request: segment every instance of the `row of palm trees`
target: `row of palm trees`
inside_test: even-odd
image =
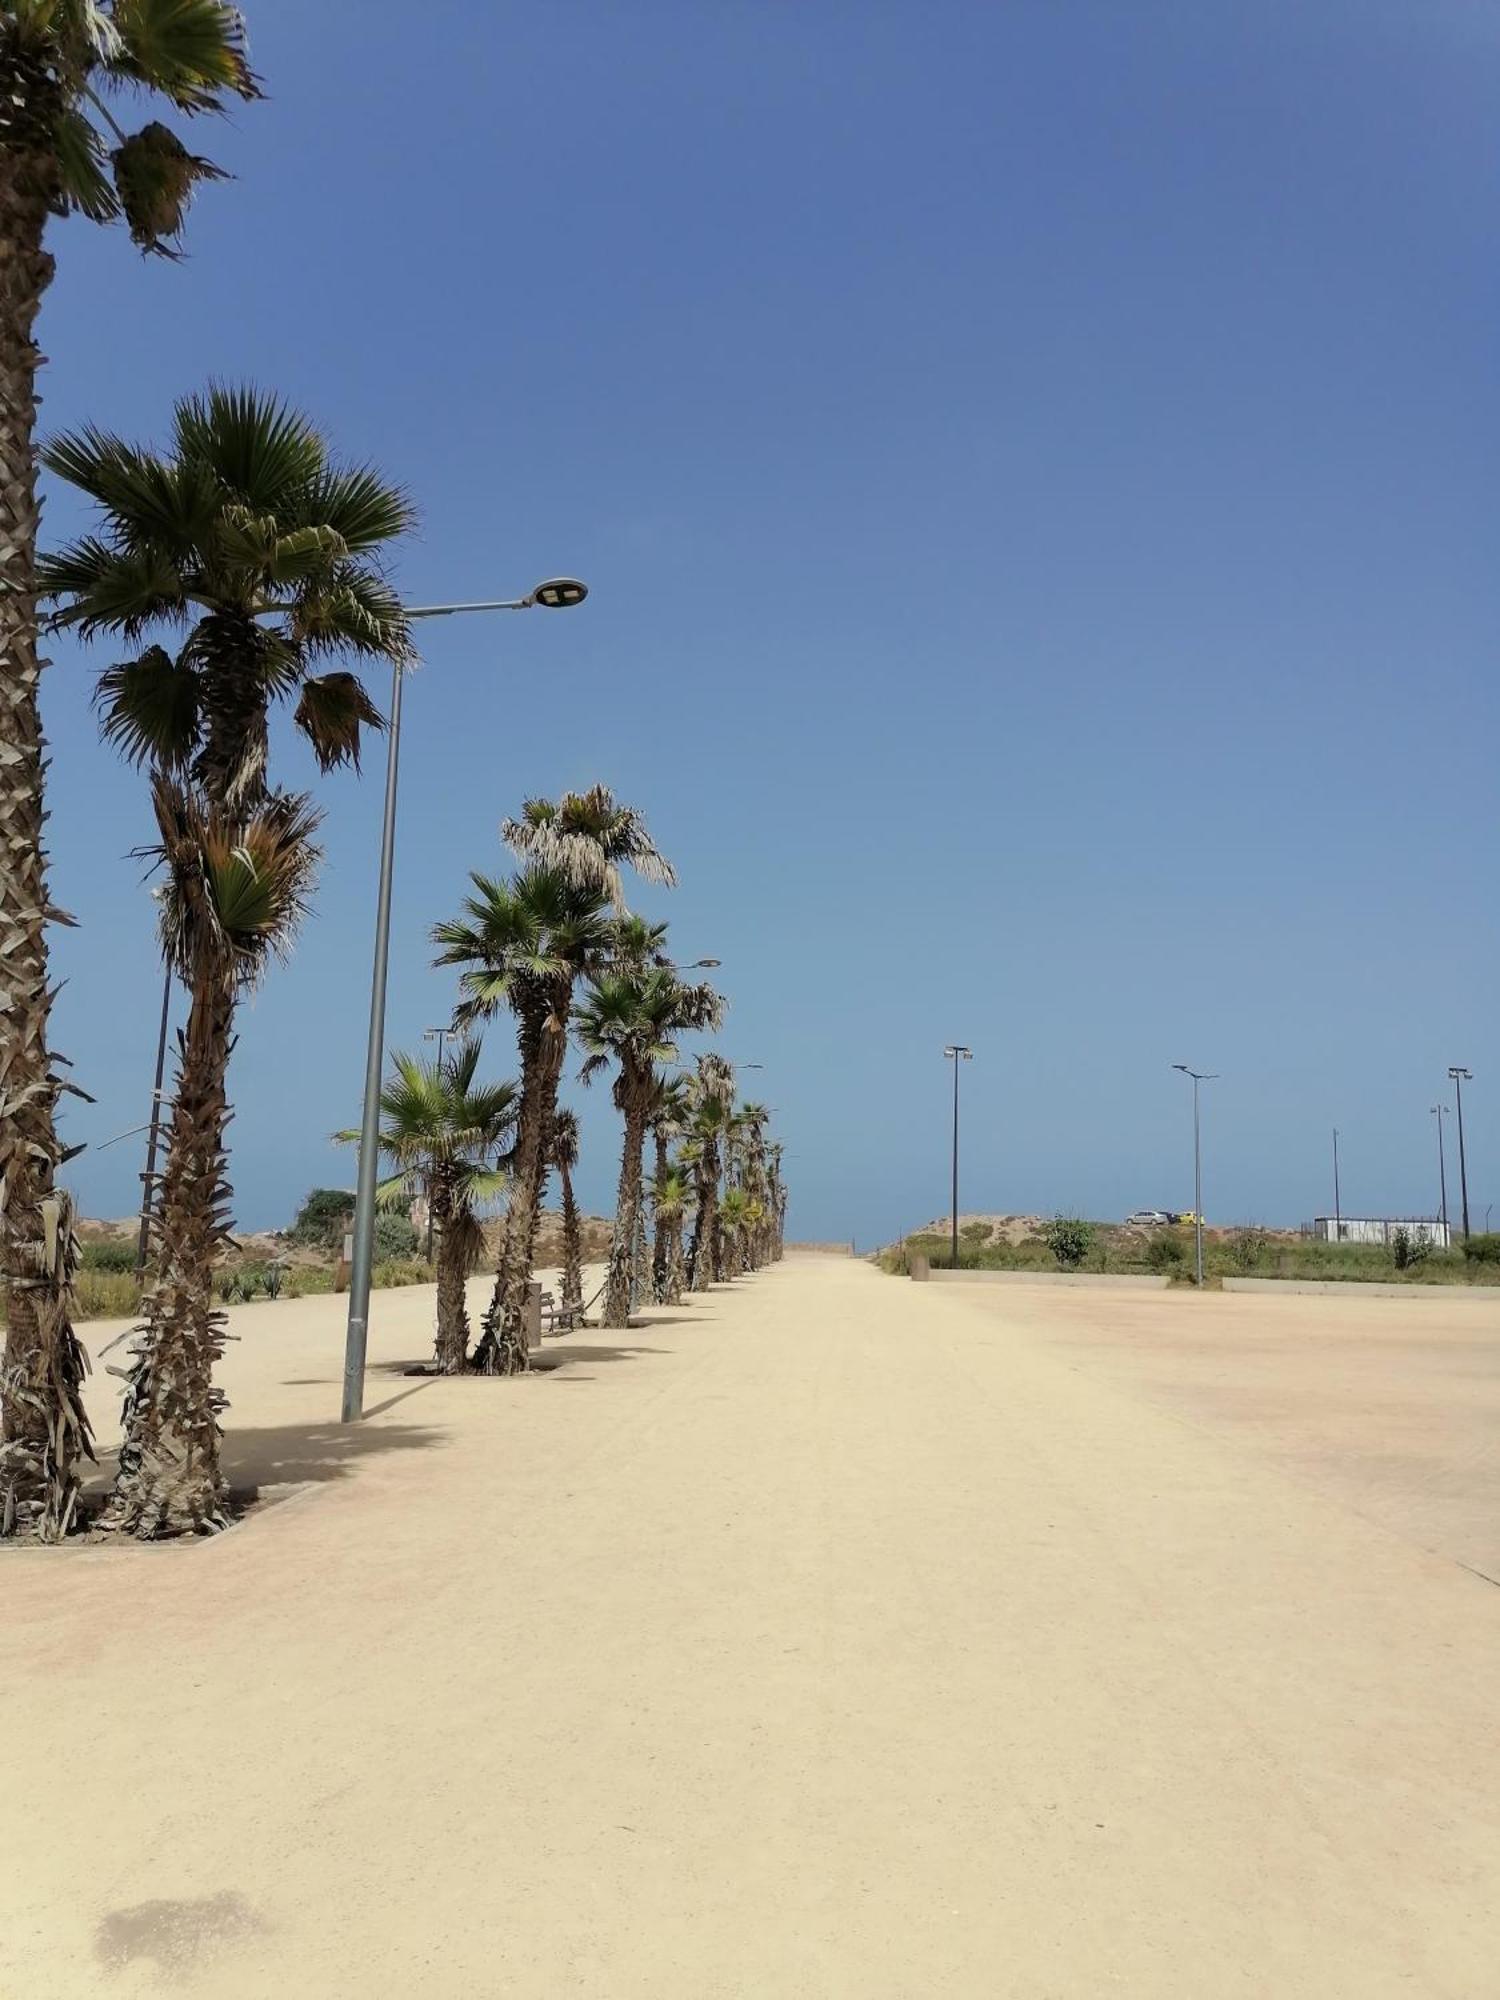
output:
[[[94,1454],[80,1389],[88,1363],[72,1326],[71,1287],[79,1256],[56,1116],[67,1067],[50,1048],[46,926],[63,919],[46,892],[44,755],[37,698],[39,618],[126,650],[96,680],[102,734],[143,776],[154,824],[161,950],[187,995],[142,1311],[128,1371],[118,1472],[102,1524],[141,1537],[211,1529],[225,1521],[216,1367],[226,1335],[212,1274],[230,1225],[228,1076],[239,1004],[295,939],[317,877],[319,806],[276,781],[271,720],[284,707],[325,773],[358,764],[364,732],[383,723],[356,670],[412,658],[409,626],[385,565],[414,518],[409,500],[370,466],[338,462],[315,427],[272,395],[221,385],[179,401],[165,447],[139,446],[93,425],[37,448],[34,319],[53,269],[43,236],[56,215],[123,218],[142,247],[171,252],[195,184],[217,174],[156,121],[127,136],[109,105],[115,96],[153,90],[188,115],[258,96],[235,8],[208,0],[10,0],[0,19],[0,1119],[0,1258],[8,1319],[0,1398],[0,1530],[58,1540],[77,1523],[81,1462]],[[757,1123],[736,1126],[728,1065],[701,1060],[690,1093],[656,1116],[674,1035],[715,1026],[719,996],[675,980],[661,932],[623,913],[621,870],[672,881],[637,812],[601,789],[530,803],[501,830],[519,865],[504,881],[475,875],[461,917],[438,928],[439,962],[460,968],[463,1021],[474,1027],[504,1008],[516,1017],[519,1083],[481,1086],[473,1040],[433,1069],[398,1061],[386,1118],[438,1119],[448,1164],[432,1167],[435,1222],[444,1230],[438,1362],[506,1373],[526,1365],[522,1316],[545,1177],[555,1168],[569,1209],[577,1130],[556,1100],[571,1026],[592,1074],[611,1064],[627,1133],[605,1323],[622,1324],[641,1259],[644,1134],[671,1132],[653,1191],[662,1297],[747,1266],[779,1238],[779,1179]],[[509,1198],[494,1296],[471,1356],[461,1297],[481,1205],[504,1171]],[[47,557],[37,553],[37,461],[94,504],[94,530]],[[696,1216],[690,1253],[680,1245],[689,1206]]]

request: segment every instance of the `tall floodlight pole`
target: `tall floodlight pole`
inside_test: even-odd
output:
[[[1447,1107],[1441,1103],[1429,1108],[1437,1120],[1439,1148],[1441,1216],[1444,1234],[1444,1247],[1447,1248],[1448,1222],[1445,1152],[1443,1129],[1443,1120],[1447,1112]]]
[[[1333,1144],[1333,1166],[1335,1207],[1336,1241],[1342,1240],[1338,1142],[1339,1138],[1338,1128],[1334,1127],[1332,1132]]]
[[[953,1062],[952,1167],[951,1192],[951,1253],[953,1269],[958,1269],[959,1160],[959,1077],[960,1065],[963,1060],[972,1060],[972,1050],[963,1045],[950,1045],[945,1048],[944,1055]]]
[[[379,1148],[379,1105],[383,1055],[402,694],[405,668],[399,658],[393,665],[391,705],[387,725],[388,751],[364,1096],[360,1133],[341,1422],[357,1421],[362,1415],[369,1301],[373,1263],[375,1204]],[[548,579],[522,599],[403,608],[407,621],[466,613],[573,607],[587,597],[587,586],[574,578]]]
[[[1469,1238],[1470,1232],[1461,1084],[1463,1080],[1472,1080],[1472,1072],[1463,1066],[1453,1065],[1448,1068],[1447,1075],[1454,1081],[1456,1098],[1460,1165],[1462,1226],[1465,1240]]]
[[[1199,1087],[1204,1080],[1217,1080],[1219,1073],[1195,1073],[1186,1065],[1178,1063],[1171,1066],[1191,1078],[1193,1083],[1194,1158],[1195,1168],[1195,1263],[1196,1285],[1201,1291],[1204,1281],[1202,1179],[1201,1174],[1201,1137]]]

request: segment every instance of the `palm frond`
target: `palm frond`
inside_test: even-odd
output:
[[[169,559],[148,550],[118,551],[96,537],[86,537],[54,555],[40,557],[37,567],[38,589],[45,600],[59,607],[50,613],[49,624],[57,628],[74,627],[86,638],[106,630],[133,640],[154,622],[180,622],[187,611],[181,576]]]
[[[111,76],[158,91],[185,112],[200,113],[222,110],[225,94],[252,100],[262,93],[247,60],[244,24],[239,9],[220,0],[114,0],[111,18],[117,44],[105,61]]]
[[[137,766],[149,761],[173,770],[186,767],[196,746],[199,726],[199,683],[191,666],[155,645],[135,660],[119,663],[100,674],[95,693],[103,738],[121,750],[129,762]]]
[[[326,464],[316,479],[309,482],[302,500],[308,526],[325,526],[337,532],[352,555],[381,547],[410,533],[417,524],[417,511],[405,493],[384,479],[376,469],[368,466],[346,467]]]
[[[50,135],[66,205],[98,223],[113,220],[120,212],[120,204],[107,169],[107,152],[97,129],[76,109],[67,105],[57,112],[52,122]]]
[[[195,188],[201,182],[227,179],[227,175],[206,158],[192,154],[169,128],[154,120],[127,138],[110,154],[116,196],[134,242],[144,250],[173,258]]]
[[[304,681],[294,718],[295,724],[310,743],[324,773],[346,762],[359,770],[362,732],[365,728],[384,729],[384,720],[356,676],[348,672],[336,672]]]
[[[276,514],[285,506],[295,510],[307,488],[321,477],[326,465],[326,446],[312,423],[280,398],[252,387],[212,384],[206,392],[183,399],[175,408],[174,447],[178,458],[207,467],[227,493],[259,513]]]

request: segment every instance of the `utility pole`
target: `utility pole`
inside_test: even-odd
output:
[[[1463,1066],[1449,1066],[1447,1074],[1454,1081],[1457,1109],[1460,1166],[1462,1226],[1465,1240],[1470,1237],[1469,1209],[1467,1190],[1465,1149],[1461,1084],[1462,1080],[1472,1080],[1472,1072]]]
[[[1217,1080],[1219,1073],[1196,1073],[1184,1064],[1172,1064],[1173,1068],[1190,1077],[1193,1083],[1194,1154],[1195,1168],[1195,1273],[1197,1289],[1202,1289],[1204,1280],[1202,1183],[1201,1172],[1201,1140],[1199,1088],[1202,1081]]]
[[[972,1052],[966,1045],[950,1045],[944,1049],[944,1056],[953,1061],[952,1171],[951,1192],[951,1254],[953,1269],[958,1269],[959,1161],[959,1073],[961,1060],[972,1060]]]
[[[1338,1127],[1333,1127],[1333,1163],[1335,1206],[1336,1241],[1342,1240],[1338,1142],[1339,1138]]]
[[[1430,1108],[1432,1113],[1436,1117],[1439,1143],[1441,1216],[1446,1248],[1448,1231],[1448,1215],[1446,1189],[1445,1149],[1443,1131],[1443,1121],[1447,1108],[1441,1103]]]

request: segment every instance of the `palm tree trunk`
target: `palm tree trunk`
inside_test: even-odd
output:
[[[652,1297],[656,1304],[667,1304],[670,1224],[658,1214],[654,1219],[654,1231],[652,1261]],[[659,1128],[654,1130],[655,1164],[654,1187],[659,1190],[664,1184],[668,1176],[669,1151],[667,1139]]]
[[[715,1279],[722,1279],[722,1258],[718,1204],[719,1155],[716,1138],[704,1142],[698,1173],[698,1200],[690,1256],[690,1290],[696,1292],[706,1291]]]
[[[564,1164],[559,1167],[563,1221],[564,1265],[562,1287],[562,1305],[565,1310],[581,1311],[583,1284],[580,1217],[574,1193],[570,1168]]]
[[[604,1309],[600,1325],[617,1330],[629,1327],[633,1272],[641,1218],[642,1171],[647,1109],[641,1101],[640,1087],[629,1089],[624,1109],[624,1136]]]
[[[77,1459],[93,1453],[80,1393],[88,1362],[72,1330],[70,1280],[77,1261],[68,1199],[54,1187],[62,1156],[54,1122],[58,1089],[47,1044],[50,1003],[45,930],[48,921],[66,921],[48,903],[43,842],[45,756],[38,703],[35,556],[39,509],[35,488],[35,376],[42,359],[32,337],[36,315],[55,266],[43,246],[48,182],[11,151],[0,149],[0,1023],[0,1264],[6,1291],[6,1348],[0,1383],[0,1535],[24,1528],[50,1541],[67,1532],[77,1503]]]
[[[155,1231],[156,1257],[125,1396],[119,1470],[102,1525],[146,1539],[212,1531],[226,1525],[218,1416],[226,1404],[212,1377],[225,1340],[225,1315],[212,1307],[211,1275],[216,1257],[228,1234],[231,1195],[226,1176],[227,1072],[233,1044],[234,968],[213,964],[196,977],[189,1019],[179,1041],[178,1076]]]
[[[552,1125],[566,1043],[566,1005],[560,1010],[530,1008],[520,1016],[518,1032],[522,1086],[515,1155],[500,1266],[473,1364],[483,1372],[497,1375],[524,1372],[528,1365],[524,1320],[526,1288],[531,1278],[541,1192],[546,1170],[546,1141]]]
[[[435,1367],[440,1374],[462,1374],[467,1362],[470,1330],[466,1300],[466,1268],[467,1245],[463,1232],[454,1226],[452,1189],[445,1174],[436,1174],[430,1194],[432,1220],[437,1234],[437,1281]]]

